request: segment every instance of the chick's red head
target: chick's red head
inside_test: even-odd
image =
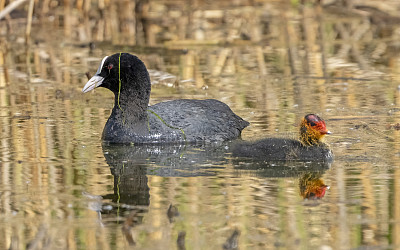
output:
[[[303,144],[308,145],[313,145],[318,144],[324,135],[329,134],[331,132],[327,130],[325,121],[315,114],[307,114],[303,119],[301,123],[300,132],[300,138]]]

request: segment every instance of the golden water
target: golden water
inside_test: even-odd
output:
[[[399,81],[400,57],[398,39],[399,29],[391,23],[390,15],[380,23],[360,16],[337,14],[326,8],[273,5],[268,1],[256,1],[253,6],[244,1],[237,6],[205,6],[186,12],[157,1],[149,5],[147,34],[132,31],[127,24],[120,32],[102,26],[104,34],[73,15],[63,23],[34,23],[31,46],[22,43],[24,33],[17,30],[24,24],[15,24],[12,34],[1,36],[0,67],[0,225],[0,249],[23,249],[27,246],[54,249],[123,249],[135,244],[138,249],[176,249],[178,233],[185,232],[186,249],[220,249],[236,228],[240,233],[237,241],[240,249],[346,249],[368,246],[384,249],[400,247],[400,163],[400,98]],[[205,149],[176,148],[177,152],[166,157],[145,155],[131,157],[129,152],[116,152],[114,162],[105,160],[114,152],[102,148],[100,136],[113,104],[113,95],[103,88],[84,95],[81,90],[87,80],[85,72],[94,73],[103,57],[121,51],[137,54],[151,70],[153,85],[151,103],[178,98],[214,98],[225,102],[239,115],[253,124],[243,132],[243,139],[250,140],[271,136],[296,136],[298,121],[307,113],[317,113],[326,120],[328,128],[333,134],[325,139],[336,155],[332,165],[315,166],[309,163],[253,164],[237,161],[228,155],[215,155]],[[331,187],[322,199],[304,200],[299,188],[310,175]],[[115,20],[112,14],[116,10],[106,9],[107,17],[111,26],[128,20]],[[171,203],[179,210],[179,215],[170,219],[166,213]],[[165,26],[155,17],[164,14],[171,23]],[[87,41],[95,41],[95,49],[87,47]]]

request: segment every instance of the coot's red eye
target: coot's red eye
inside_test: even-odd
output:
[[[109,64],[107,67],[108,70],[111,70],[113,68],[113,64]]]

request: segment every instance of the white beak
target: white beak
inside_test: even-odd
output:
[[[83,93],[89,92],[90,91],[97,87],[99,87],[103,82],[104,78],[98,75],[94,75],[85,85],[82,90]]]
[[[109,56],[105,56],[102,60],[98,69],[96,73],[85,85],[82,90],[83,93],[85,93],[90,91],[97,87],[99,87],[103,82],[104,78],[99,75],[100,74],[103,67],[105,61],[108,57]]]

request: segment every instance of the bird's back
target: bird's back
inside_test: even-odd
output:
[[[149,107],[149,113],[148,113],[150,129],[151,133],[157,133],[164,134],[172,133],[185,134],[186,142],[198,142],[203,141],[207,142],[218,141],[224,141],[234,139],[240,136],[242,130],[250,124],[232,112],[229,106],[217,100],[212,99],[204,100],[196,100],[182,99],[158,103]]]

